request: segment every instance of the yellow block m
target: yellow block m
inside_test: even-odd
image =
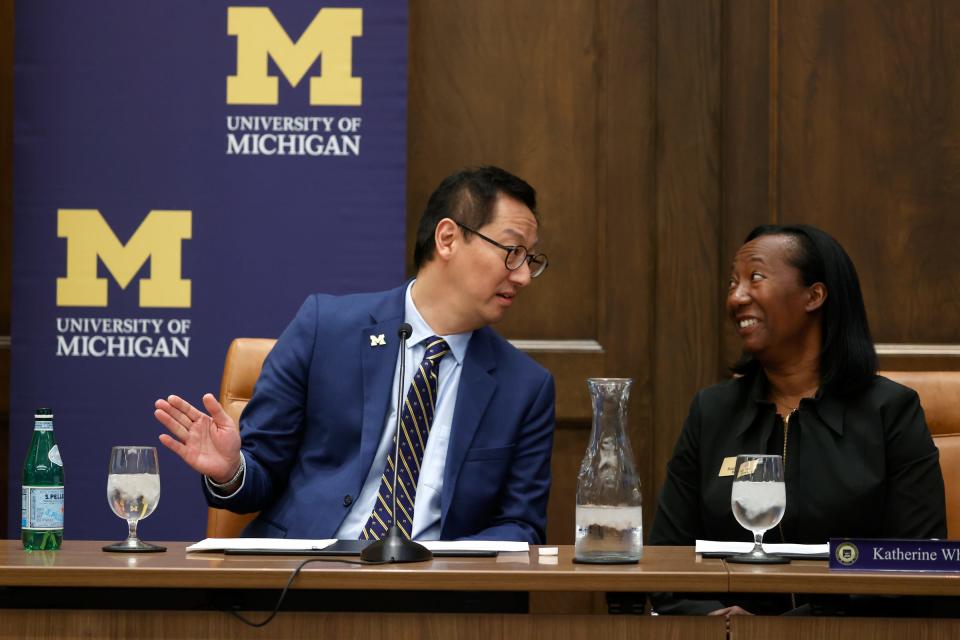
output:
[[[228,7],[227,34],[237,37],[237,75],[227,77],[227,104],[278,104],[278,78],[267,75],[269,55],[292,86],[296,87],[314,62],[321,56],[321,76],[310,78],[310,105],[361,106],[361,78],[352,77],[352,38],[361,36],[363,10],[358,8],[321,8],[298,41],[293,42],[268,7]]]
[[[58,237],[67,238],[67,274],[65,278],[57,278],[57,306],[107,307],[108,287],[107,278],[97,278],[98,258],[102,261],[121,288],[125,289],[146,261],[150,259],[150,277],[140,280],[139,303],[140,307],[164,307],[189,308],[191,304],[191,280],[181,278],[181,241],[192,237],[191,211],[173,210],[151,210],[125,245],[120,242],[99,211],[90,209],[59,209],[58,214]]]

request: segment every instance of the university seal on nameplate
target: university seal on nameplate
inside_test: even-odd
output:
[[[859,550],[854,542],[846,541],[838,544],[832,554],[832,556],[837,562],[846,567],[853,565],[857,560],[859,556]]]

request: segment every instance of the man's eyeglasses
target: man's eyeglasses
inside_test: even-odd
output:
[[[513,271],[518,269],[526,262],[529,268],[531,278],[536,278],[544,272],[548,265],[548,259],[546,255],[541,253],[535,254],[530,254],[527,248],[521,245],[504,245],[459,222],[455,223],[466,231],[470,232],[501,249],[506,251],[505,261],[505,265],[508,270]]]

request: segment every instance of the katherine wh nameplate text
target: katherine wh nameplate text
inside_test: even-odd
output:
[[[902,571],[947,572],[960,573],[960,541],[952,540],[865,539],[831,538],[829,545],[829,565],[831,569],[865,571]]]

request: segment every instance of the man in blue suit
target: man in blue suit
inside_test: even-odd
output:
[[[206,414],[175,395],[156,402],[155,416],[168,429],[159,439],[203,476],[208,504],[241,513],[261,511],[244,533],[251,536],[303,538],[379,538],[392,519],[390,492],[401,357],[405,359],[404,402],[401,412],[400,486],[397,524],[405,534],[421,540],[468,538],[544,542],[554,419],[554,384],[550,374],[488,327],[502,318],[520,291],[547,268],[546,256],[532,252],[538,241],[535,192],[526,182],[494,166],[459,172],[445,179],[431,196],[420,221],[415,250],[417,278],[391,291],[337,297],[318,294],[309,297],[268,356],[253,397],[236,426],[210,393],[202,397]],[[412,333],[402,354],[397,329],[406,322]]]

